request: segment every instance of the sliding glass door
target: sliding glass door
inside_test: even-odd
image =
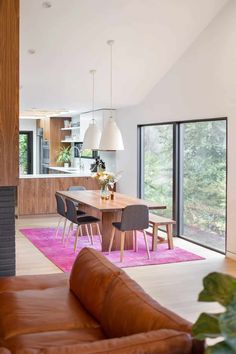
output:
[[[149,200],[158,202],[159,204],[163,204],[167,206],[167,210],[158,210],[159,214],[172,218],[173,200],[173,124],[162,124],[164,125],[146,126],[142,128],[142,148],[141,152],[142,158],[142,169],[141,167],[142,175],[141,180],[142,180],[140,193],[142,198]]]
[[[226,119],[216,119],[214,120],[190,121],[186,122],[143,126],[139,126],[140,136],[140,170],[139,195],[145,199],[153,200],[168,206],[166,210],[158,213],[170,217],[174,216],[177,222],[176,232],[178,236],[183,237],[189,240],[224,253],[225,251],[226,217],[226,135]]]
[[[180,228],[179,231],[181,235],[188,239],[206,246],[223,252],[225,248],[225,230],[226,208],[226,121],[222,120],[216,120],[214,121],[182,123],[180,126],[181,148],[180,160],[182,161],[182,180],[180,180],[180,195],[182,208],[182,217],[179,221]]]

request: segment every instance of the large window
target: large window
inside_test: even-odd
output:
[[[153,200],[164,204],[168,207],[163,215],[174,216],[177,222],[177,235],[192,241],[221,252],[225,252],[226,216],[226,148],[227,144],[226,119],[195,121],[157,125],[141,126],[140,131],[141,160],[140,165],[140,197]]]
[[[83,143],[77,142],[73,145],[78,148],[76,149],[74,149],[74,157],[78,158],[79,156],[79,151],[77,150],[79,149],[81,151],[81,158],[92,159],[96,159],[94,158],[98,157],[98,151],[96,151],[89,149],[82,149]]]
[[[183,201],[183,216],[180,225],[180,234],[189,239],[218,250],[224,250],[225,244],[225,229],[226,207],[226,122],[222,120],[217,121],[198,122],[181,124],[181,135],[183,167],[182,193],[181,197]]]
[[[142,128],[142,173],[141,196],[145,199],[158,202],[167,206],[166,210],[158,211],[163,215],[167,217],[172,217],[172,211],[173,207],[172,203],[173,195],[173,126],[171,125],[165,125],[147,126]]]

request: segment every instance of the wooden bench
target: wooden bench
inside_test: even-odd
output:
[[[166,226],[167,238],[169,250],[174,248],[173,242],[173,238],[172,229],[173,229],[172,225],[176,224],[176,221],[163,217],[159,216],[155,214],[149,213],[149,223],[152,227],[153,228],[153,232],[152,237],[153,235],[152,244],[152,251],[156,251],[157,250],[158,232],[158,227],[161,226]]]

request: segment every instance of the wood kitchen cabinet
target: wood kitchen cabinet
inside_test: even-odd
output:
[[[50,151],[50,166],[57,166],[57,160],[61,145],[66,147],[71,145],[68,143],[61,143],[61,140],[64,140],[66,135],[68,135],[68,131],[63,131],[60,129],[64,127],[64,121],[66,120],[70,120],[70,118],[50,118],[50,137],[49,141]]]
[[[50,156],[49,154],[50,162],[50,166],[57,166],[57,159],[59,151],[61,146],[65,146],[66,147],[71,145],[68,143],[61,143],[62,140],[64,140],[66,135],[68,135],[68,131],[63,131],[60,129],[64,127],[64,121],[67,120],[71,120],[71,117],[53,117],[49,118],[39,119],[36,126],[43,129],[43,138],[49,142],[49,148]]]
[[[76,185],[82,185],[87,189],[94,190],[99,189],[98,182],[92,177],[54,177],[32,178],[20,178],[20,181],[18,191],[18,216],[31,215],[35,215],[56,214],[56,206],[55,195],[56,191],[60,191],[67,190],[69,186]]]
[[[45,118],[43,119],[38,119],[37,122],[37,128],[42,128],[43,130],[43,139],[45,140],[49,140],[50,138],[50,118]]]

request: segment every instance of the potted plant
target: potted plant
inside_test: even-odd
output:
[[[199,301],[212,302],[217,302],[222,305],[225,311],[224,312],[211,314],[205,313],[201,314],[193,327],[192,333],[194,337],[200,340],[203,340],[207,338],[217,338],[221,339],[219,342],[206,348],[205,354],[236,354],[236,278],[222,273],[212,272],[203,279],[204,288],[199,295]]]
[[[60,149],[60,151],[58,155],[57,162],[58,163],[63,163],[65,168],[68,168],[71,161],[71,154],[70,150],[71,150],[69,146],[68,147],[62,146]]]

